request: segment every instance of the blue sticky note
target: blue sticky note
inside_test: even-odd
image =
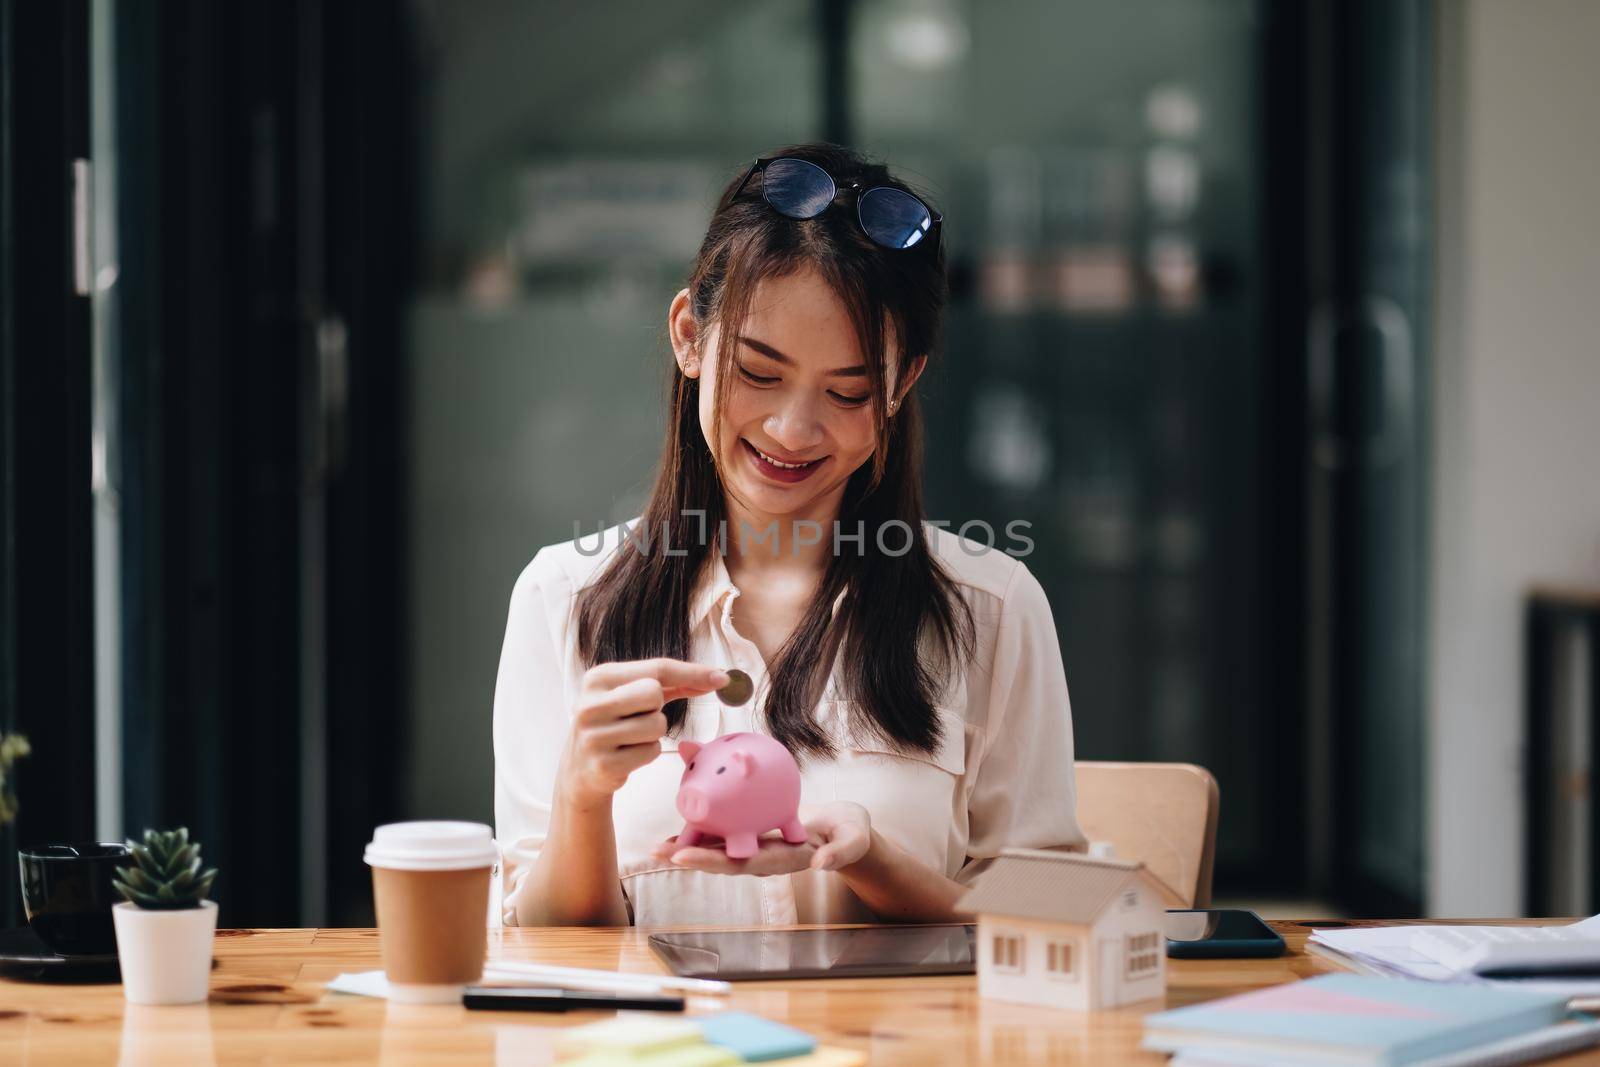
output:
[[[752,1014],[737,1012],[726,1012],[694,1019],[700,1024],[705,1041],[728,1049],[747,1062],[768,1061],[810,1054],[816,1047],[815,1039],[803,1032]]]

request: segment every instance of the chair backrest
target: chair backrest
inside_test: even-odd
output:
[[[1206,769],[1194,764],[1079,761],[1075,764],[1078,820],[1089,842],[1110,841],[1118,858],[1141,861],[1170,894],[1169,906],[1184,908],[1210,906],[1220,791],[1214,778]]]

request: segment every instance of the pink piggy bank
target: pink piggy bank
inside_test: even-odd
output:
[[[802,786],[799,769],[790,751],[774,738],[751,732],[730,733],[705,744],[682,740],[677,748],[686,765],[675,805],[687,823],[677,839],[678,846],[694,846],[713,836],[723,838],[728,857],[742,860],[757,854],[757,837],[770,829],[779,828],[786,843],[802,844],[808,836],[797,815]]]

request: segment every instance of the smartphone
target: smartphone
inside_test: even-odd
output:
[[[1284,940],[1252,911],[1245,909],[1168,910],[1166,921],[1169,958],[1217,958],[1274,957],[1282,954],[1286,948]]]

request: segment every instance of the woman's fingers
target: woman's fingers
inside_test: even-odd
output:
[[[719,874],[760,873],[754,869],[756,857],[744,860],[731,860],[722,850],[694,847],[678,849],[669,857],[669,861],[677,866]]]
[[[610,722],[645,711],[660,709],[665,703],[663,687],[653,678],[640,678],[611,689],[593,694],[584,701],[577,714],[579,725],[594,728],[602,727]]]
[[[665,735],[668,725],[665,714],[658,709],[647,712],[631,715],[589,730],[587,736],[596,748],[603,750],[657,742]]]
[[[821,870],[833,870],[849,861],[845,858],[847,853],[846,845],[839,842],[830,842],[819,847],[812,856],[809,863],[810,869]]]
[[[695,847],[673,849],[667,857],[668,861],[676,866],[715,873],[732,873],[733,863],[719,850]]]
[[[655,679],[665,690],[683,690],[690,694],[710,692],[726,684],[728,680],[726,672],[718,668],[667,657],[658,657],[653,659],[633,661],[622,661],[599,664],[589,669],[585,675],[586,684],[598,689],[612,689],[643,678]]]
[[[643,742],[619,747],[599,758],[607,765],[609,770],[624,778],[634,770],[651,762],[662,753],[658,741]]]
[[[814,847],[810,844],[791,845],[778,838],[762,838],[757,855],[743,860],[730,859],[723,850],[716,848],[690,847],[681,848],[665,847],[656,852],[658,856],[679,867],[721,874],[745,874],[765,876],[792,873],[807,870]]]
[[[800,816],[807,830],[807,840],[800,844],[790,844],[771,834],[758,838],[759,847],[756,855],[746,860],[731,860],[722,849],[713,847],[677,847],[675,837],[659,843],[653,850],[654,858],[678,866],[712,873],[770,875],[812,870],[835,871],[855,863],[865,855],[871,844],[870,815],[859,805],[847,801],[818,806],[801,806]]]
[[[622,787],[631,773],[660,755],[660,740],[668,728],[662,709],[669,700],[712,691],[729,681],[726,673],[716,668],[663,657],[654,659],[600,664],[585,672],[560,772],[575,796],[608,797]]]
[[[809,844],[791,845],[775,838],[770,845],[763,845],[755,856],[743,862],[744,866],[734,873],[745,873],[761,875],[775,875],[799,872],[807,869],[815,847]]]
[[[663,689],[665,702],[693,697],[714,691],[721,686],[703,687],[678,687],[668,686]]]
[[[835,828],[812,861],[812,868],[823,870],[837,870],[854,863],[866,855],[871,845],[870,829],[855,823],[844,823]]]

